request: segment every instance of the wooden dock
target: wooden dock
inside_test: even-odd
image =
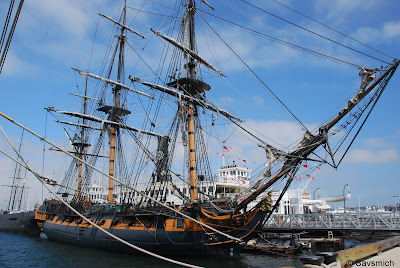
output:
[[[331,245],[335,247],[338,246],[343,246],[344,243],[342,238],[300,238],[296,241],[299,243],[303,245],[303,247],[308,248],[310,248],[324,244]]]

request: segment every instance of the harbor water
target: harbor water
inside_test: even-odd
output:
[[[136,253],[132,249],[132,254],[112,252],[101,249],[91,248],[49,241],[43,233],[40,237],[32,237],[15,234],[3,233],[0,232],[0,267],[138,267],[142,268],[151,267],[177,267],[177,265],[168,263],[151,257]],[[298,259],[285,257],[256,254],[243,253],[237,258],[225,258],[205,257],[190,258],[186,257],[176,258],[178,261],[205,267],[231,268],[242,267],[278,267],[287,266],[300,267],[301,265]]]
[[[153,267],[177,267],[177,265],[168,263],[146,255],[140,254],[132,250],[132,254],[115,252],[109,251],[102,249],[86,247],[51,241],[47,239],[46,235],[42,233],[40,237],[31,237],[17,234],[13,234],[0,232],[0,267],[111,267],[138,267],[142,268]],[[264,253],[259,254],[253,253],[241,253],[239,257],[235,258],[197,257],[175,257],[173,259],[186,263],[203,267],[228,268],[245,267],[252,268],[265,267],[269,268],[286,267],[301,267],[301,263],[297,257],[298,255],[284,256],[272,255]],[[378,241],[384,238],[380,237],[362,239],[357,239],[353,237],[344,238],[344,248],[349,248]],[[343,248],[332,247],[332,245],[325,244],[311,249],[304,249],[299,255],[314,255],[319,251],[336,251]]]

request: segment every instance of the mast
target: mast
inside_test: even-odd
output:
[[[111,126],[110,137],[109,160],[109,173],[110,177],[114,177],[115,169],[115,159],[116,137],[119,132],[119,128],[114,125]],[[119,37],[119,57],[118,61],[117,82],[121,84],[124,62],[125,28],[121,27],[121,33]],[[114,87],[113,94],[113,105],[112,110],[110,116],[110,121],[116,121],[117,119],[118,112],[120,108],[120,96],[121,86],[118,85]],[[114,181],[109,177],[108,190],[108,203],[112,203],[113,199]],[[125,2],[123,12],[123,24],[127,23],[126,22],[126,0]]]
[[[79,149],[78,156],[80,160],[83,160],[83,156],[85,147],[89,146],[89,145],[85,143],[85,128],[81,126],[80,136],[80,140],[81,142],[78,147]],[[77,196],[77,200],[80,201],[81,200],[82,182],[82,175],[83,165],[82,161],[78,161],[78,183]],[[84,96],[83,109],[83,114],[86,114],[87,110],[87,93],[88,77],[86,77],[85,92]],[[83,120],[82,124],[84,125],[86,124],[86,120],[85,118],[81,119]]]
[[[187,105],[188,110],[187,117],[188,128],[189,148],[189,165],[190,187],[191,201],[196,202],[198,198],[197,191],[197,180],[196,161],[195,130],[194,109],[194,105],[192,102],[188,102]],[[189,0],[187,8],[186,22],[184,31],[188,33],[188,41],[189,49],[193,51],[195,50],[194,29],[194,20],[195,6],[193,0]],[[196,79],[195,67],[195,63],[194,58],[190,56],[187,63],[187,77],[191,79]],[[188,84],[187,87],[189,93],[193,95],[194,93],[193,86]]]

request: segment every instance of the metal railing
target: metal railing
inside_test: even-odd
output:
[[[400,231],[400,213],[363,213],[338,213],[334,214],[328,213],[302,214],[273,214],[263,227],[264,230],[269,230],[273,229],[278,230],[288,229],[295,230],[314,230],[318,229],[325,230],[371,230],[394,231]]]

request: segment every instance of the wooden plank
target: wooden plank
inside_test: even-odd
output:
[[[340,260],[342,267],[351,267],[353,262],[354,263],[359,260],[364,259],[371,256],[376,254],[394,247],[400,244],[400,236],[395,237],[378,242],[344,250],[338,251],[338,260]]]
[[[400,236],[397,236],[395,237],[381,241],[382,248],[380,249],[383,251],[385,251],[394,247],[400,244]]]

